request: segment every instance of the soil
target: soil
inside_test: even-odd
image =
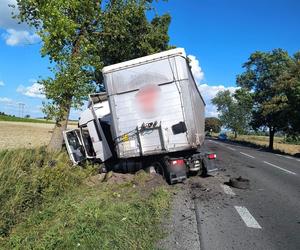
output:
[[[128,182],[133,181],[135,175],[127,173],[129,174],[127,174],[111,172],[108,172],[105,177],[106,182],[112,184],[119,184]]]
[[[134,187],[138,187],[142,194],[143,193],[149,193],[149,190],[151,190],[157,187],[162,186],[166,186],[167,184],[165,180],[163,179],[161,175],[155,173],[153,174],[149,174],[144,172],[144,170],[140,170],[135,174],[125,173],[127,174],[113,172],[103,173],[95,175],[89,177],[85,180],[85,184],[91,187],[103,182],[110,184],[114,184],[131,183]],[[138,175],[142,175],[141,177]]]
[[[95,186],[100,183],[103,182],[104,179],[106,174],[105,173],[101,173],[101,174],[94,175],[87,178],[84,182],[86,185],[91,187]]]

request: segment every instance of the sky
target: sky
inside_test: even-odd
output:
[[[295,0],[170,0],[168,2],[160,1],[155,6],[158,14],[169,13],[172,18],[169,32],[171,45],[184,48],[192,61],[192,70],[201,93],[206,102],[206,116],[217,116],[216,108],[209,102],[218,91],[228,89],[233,92],[236,88],[235,79],[243,70],[242,65],[254,51],[270,51],[276,48],[282,48],[288,51],[291,55],[300,49],[300,1]],[[24,115],[28,114],[32,117],[42,117],[41,107],[45,98],[37,81],[50,75],[48,59],[40,56],[41,41],[37,35],[24,24],[19,24],[11,18],[11,10],[7,4],[14,4],[16,0],[0,0],[0,111],[10,114],[19,115],[19,103],[24,103]],[[78,118],[80,111],[72,111],[71,116],[72,120]]]

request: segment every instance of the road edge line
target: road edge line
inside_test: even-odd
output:
[[[297,175],[296,173],[286,169],[278,166],[274,164],[270,163],[266,161],[263,161],[264,163],[274,167],[281,170],[286,172],[290,174]]]

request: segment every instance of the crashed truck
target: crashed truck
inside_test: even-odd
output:
[[[104,83],[106,92],[90,94],[88,106],[80,115],[77,129],[64,131],[64,138],[67,150],[74,164],[79,164],[87,159],[104,164],[106,169],[123,172],[133,172],[143,168],[161,174],[171,184],[184,181],[190,175],[205,175],[209,172],[216,170],[215,163],[216,154],[207,152],[203,149],[205,134],[204,130],[205,116],[205,103],[197,87],[184,49],[178,48],[159,53],[108,66],[103,68]]]

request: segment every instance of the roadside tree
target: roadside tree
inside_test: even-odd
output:
[[[155,16],[152,20],[147,19],[146,12],[152,9],[152,0],[109,0],[105,1],[95,0],[61,0],[51,1],[29,0],[17,0],[18,13],[14,16],[21,22],[25,22],[36,29],[37,34],[41,37],[42,42],[41,55],[49,57],[53,65],[52,70],[53,76],[39,81],[48,100],[44,105],[44,111],[48,118],[54,118],[56,122],[52,137],[47,150],[54,151],[60,150],[63,142],[62,131],[66,129],[71,108],[79,108],[90,92],[97,90],[103,90],[103,86],[101,70],[103,66],[131,59],[167,49],[169,40],[168,31],[170,20],[170,15]]]
[[[288,116],[287,114],[288,121],[285,130],[289,136],[299,137],[300,133],[300,51],[295,53],[292,59],[292,63],[289,72],[281,77],[281,81],[279,81],[278,86],[282,91],[286,97],[287,101],[287,110]]]
[[[220,119],[219,119],[215,117],[209,117],[205,118],[205,131],[211,132],[211,131],[215,133],[219,133],[221,130],[221,123]]]
[[[275,133],[287,129],[289,122],[289,112],[287,112],[291,107],[289,103],[289,99],[287,92],[291,92],[291,82],[288,81],[288,78],[291,79],[291,68],[293,64],[293,61],[290,57],[287,52],[281,49],[276,49],[270,52],[256,52],[250,55],[250,59],[242,66],[246,69],[242,74],[237,76],[237,84],[243,88],[253,92],[253,101],[254,99],[252,126],[254,129],[258,129],[262,127],[268,127],[269,133],[269,149],[273,151],[274,137]]]
[[[219,113],[219,118],[222,125],[231,130],[232,130],[236,138],[238,133],[243,133],[248,129],[251,118],[252,102],[252,94],[245,89],[238,89],[233,94],[228,90],[223,91],[219,91],[216,96],[212,99],[212,103],[216,106]]]

